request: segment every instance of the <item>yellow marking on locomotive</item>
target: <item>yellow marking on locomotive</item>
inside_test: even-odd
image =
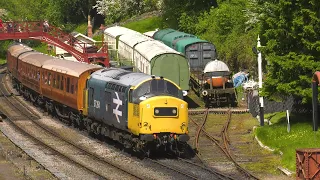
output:
[[[131,103],[128,103],[128,129],[135,135],[139,135],[139,130],[141,125],[140,118],[140,112],[139,105]],[[139,112],[136,112],[137,111]]]

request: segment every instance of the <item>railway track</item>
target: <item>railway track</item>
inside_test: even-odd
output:
[[[159,165],[161,168],[165,168],[172,172],[172,176],[176,179],[191,179],[212,180],[230,180],[234,179],[218,171],[209,168],[204,165],[199,164],[186,159],[181,158],[177,157],[179,158],[163,159],[159,159],[157,160],[148,158],[147,161],[151,162],[151,163]]]
[[[231,116],[232,112],[230,108],[228,112],[228,117],[220,132],[220,138],[215,137],[206,131],[204,127],[207,121],[209,110],[207,110],[203,111],[204,116],[202,119],[202,124],[198,123],[195,119],[189,117],[191,122],[196,126],[197,130],[195,136],[194,145],[198,151],[199,154],[201,154],[201,150],[199,142],[200,140],[200,136],[201,132],[210,142],[205,143],[205,145],[210,146],[211,141],[211,147],[212,145],[215,150],[213,151],[217,154],[220,154],[216,151],[217,147],[227,158],[227,159],[233,163],[236,168],[240,173],[236,173],[233,176],[237,177],[237,179],[259,179],[246,170],[239,165],[231,153],[229,146],[230,142],[228,134],[228,131],[229,125],[231,121]],[[241,174],[240,176],[238,175]]]
[[[248,113],[249,111],[248,109],[240,108],[230,108],[232,109],[228,108],[210,108],[208,109],[189,109],[188,111],[189,115],[205,114],[207,112],[210,114],[228,114],[226,113],[231,112],[233,114],[239,114]]]
[[[23,103],[8,91],[6,83],[4,80],[6,76],[0,75],[1,80],[2,82],[0,86],[1,100],[7,105],[3,110],[7,117],[4,122],[9,123],[12,127],[33,141],[39,146],[56,155],[68,162],[68,164],[72,164],[74,168],[78,170],[82,169],[88,172],[90,175],[80,178],[83,179],[91,178],[110,179],[146,179],[146,177],[134,175],[136,174],[103,159],[97,155],[79,146],[73,142],[59,135],[46,127],[37,121],[41,118],[37,115]]]

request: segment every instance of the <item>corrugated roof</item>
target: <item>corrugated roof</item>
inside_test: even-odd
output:
[[[168,53],[181,55],[182,54],[170,48],[164,44],[158,41],[154,40],[155,41],[146,41],[136,45],[135,48],[135,50],[141,54],[143,56],[149,61],[150,61],[156,56],[162,54],[168,54]]]
[[[141,34],[125,34],[121,36],[120,35],[119,42],[122,42],[133,48],[135,45],[141,42],[147,41],[149,40],[153,41],[153,39]]]
[[[105,29],[104,33],[110,36],[115,38],[120,35],[127,34],[132,34],[139,33],[135,31],[124,27],[119,26],[115,26],[113,27],[112,27]]]
[[[229,69],[227,65],[223,62],[218,60],[213,60],[215,61],[211,61],[208,63],[206,65],[203,72],[205,73],[210,72],[225,71],[229,71]]]

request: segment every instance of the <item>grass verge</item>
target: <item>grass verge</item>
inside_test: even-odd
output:
[[[131,22],[124,24],[123,25],[123,26],[128,28],[139,32],[142,33],[149,31],[152,31],[156,29],[161,27],[162,23],[162,21],[160,17],[151,17],[139,21]]]
[[[291,171],[295,171],[296,167],[296,149],[307,148],[315,148],[320,147],[320,141],[317,140],[320,138],[320,133],[313,131],[312,124],[312,116],[308,115],[290,114],[290,133],[287,129],[287,125],[288,125],[285,112],[281,112],[274,115],[270,120],[272,124],[257,128],[255,133],[262,143],[272,148],[277,152],[281,151],[283,153],[281,162],[283,166],[291,170]]]

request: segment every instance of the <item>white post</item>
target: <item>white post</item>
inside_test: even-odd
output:
[[[258,67],[259,83],[259,96],[260,112],[260,125],[263,126],[264,126],[264,106],[263,97],[261,96],[260,95],[261,92],[260,92],[262,88],[262,56],[261,51],[259,51],[260,46],[261,48],[260,39],[259,34],[257,40],[258,57]]]

